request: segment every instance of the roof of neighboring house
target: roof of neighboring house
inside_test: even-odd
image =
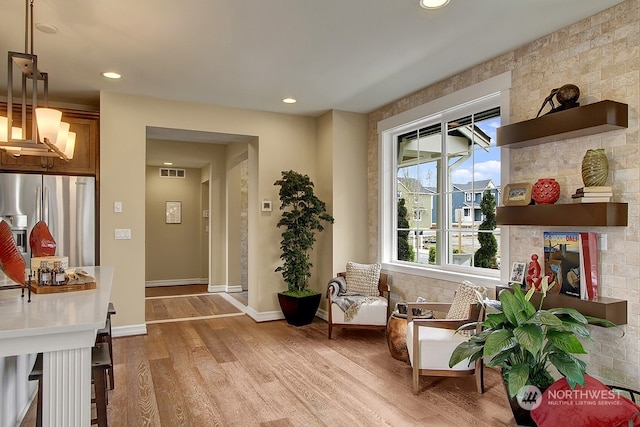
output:
[[[481,180],[469,182],[465,184],[452,184],[454,188],[460,191],[464,191],[492,189],[497,189],[497,187],[490,178],[486,180]]]
[[[436,192],[434,187],[426,187],[421,184],[418,179],[414,178],[398,178],[398,182],[401,187],[403,187],[406,192],[413,194],[432,194]]]

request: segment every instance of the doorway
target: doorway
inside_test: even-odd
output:
[[[248,301],[248,248],[247,229],[248,182],[247,139],[243,136],[178,130],[174,129],[147,128],[147,177],[145,193],[146,219],[145,279],[147,287],[175,286],[191,293],[193,285],[204,284],[209,294],[217,294],[229,301],[228,295],[238,295],[230,302],[235,306],[240,305],[246,308]],[[182,202],[182,222],[173,227],[168,224],[158,224],[158,218],[151,218],[169,198],[174,202]],[[184,169],[182,173],[169,173],[182,177],[182,182],[166,180],[159,186],[153,174],[162,167]],[[171,266],[171,257],[182,260],[185,265]],[[191,198],[193,186],[197,195],[197,202]],[[182,240],[172,241],[177,235]],[[167,298],[180,298],[175,294]],[[183,254],[189,254],[186,260]]]

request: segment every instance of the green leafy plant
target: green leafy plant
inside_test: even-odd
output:
[[[482,357],[488,360],[487,366],[500,367],[510,397],[515,396],[524,385],[533,385],[543,389],[549,386],[555,381],[549,369],[552,365],[566,378],[571,388],[578,384],[584,385],[585,362],[577,358],[575,354],[587,354],[578,337],[591,339],[587,325],[590,323],[602,326],[617,326],[610,321],[583,315],[574,309],[566,308],[541,309],[549,287],[547,277],[543,277],[542,285],[542,296],[538,310],[530,301],[535,289],[531,289],[525,294],[518,285],[513,285],[513,292],[503,291],[499,296],[499,301],[491,300],[481,301],[489,311],[485,321],[463,326],[463,328],[480,323],[483,330],[457,346],[448,362],[451,367],[469,357],[472,362]]]
[[[485,268],[497,268],[497,256],[498,246],[494,234],[490,232],[478,233],[478,240],[480,244],[480,248],[476,252],[474,258],[474,266]],[[483,195],[480,206],[484,219],[478,229],[489,231],[495,230],[496,226],[495,204],[496,206],[495,198],[490,190],[486,190]]]
[[[409,243],[408,239],[409,233],[409,222],[407,218],[407,210],[404,197],[397,201],[397,216],[398,238],[398,260],[405,261],[409,261],[413,262],[415,258],[415,254],[413,248]]]
[[[284,228],[280,245],[281,253],[280,258],[284,263],[274,271],[281,272],[288,289],[284,293],[289,295],[300,296],[318,293],[308,288],[312,265],[310,261],[309,252],[312,248],[316,240],[316,233],[324,230],[322,222],[334,223],[334,218],[326,212],[326,204],[319,199],[314,193],[314,185],[308,176],[291,170],[282,172],[282,177],[273,184],[280,187],[279,196],[281,204],[282,216],[276,226]]]

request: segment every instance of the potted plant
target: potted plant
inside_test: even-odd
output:
[[[543,302],[550,287],[546,275],[541,282],[542,295],[540,305],[537,309],[530,300],[535,290],[533,287],[525,294],[517,284],[512,286],[513,292],[506,291],[500,292],[499,301],[485,299],[482,303],[488,310],[485,321],[481,322],[482,330],[457,346],[450,359],[449,365],[453,366],[467,358],[473,362],[482,357],[486,360],[489,367],[500,367],[516,422],[520,425],[535,425],[531,419],[529,411],[521,408],[516,396],[525,385],[536,386],[541,392],[555,382],[550,370],[551,366],[555,367],[560,374],[564,376],[572,389],[578,384],[584,385],[585,363],[573,355],[578,354],[587,354],[579,338],[591,339],[587,324],[591,323],[603,326],[617,326],[608,320],[584,316],[575,309],[565,308],[542,309]]]
[[[322,294],[309,288],[309,281],[312,265],[309,254],[316,240],[316,233],[323,230],[323,222],[334,223],[334,218],[326,212],[326,204],[319,199],[314,193],[314,185],[308,176],[291,170],[282,172],[282,178],[276,181],[274,185],[280,186],[279,195],[281,204],[282,216],[276,226],[284,228],[280,245],[281,253],[280,258],[284,263],[274,271],[281,273],[288,288],[286,291],[278,293],[278,299],[285,318],[290,325],[301,326],[311,323],[319,306]]]

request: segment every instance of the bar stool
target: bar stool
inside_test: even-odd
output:
[[[111,324],[111,316],[117,314],[114,305],[110,302],[108,306],[107,316],[104,328],[98,330],[97,333],[96,342],[105,342],[108,344],[109,352],[111,360],[111,367],[107,371],[109,383],[109,389],[113,390],[115,386],[114,376],[113,359],[112,333]]]
[[[94,385],[95,397],[91,400],[96,406],[96,418],[91,419],[91,424],[98,424],[99,427],[107,427],[107,391],[106,372],[111,366],[111,357],[107,343],[98,343],[92,348],[91,357],[91,372]],[[36,427],[42,427],[42,390],[43,368],[43,354],[39,352],[31,372],[27,378],[31,381],[38,380],[37,412],[36,415]]]

